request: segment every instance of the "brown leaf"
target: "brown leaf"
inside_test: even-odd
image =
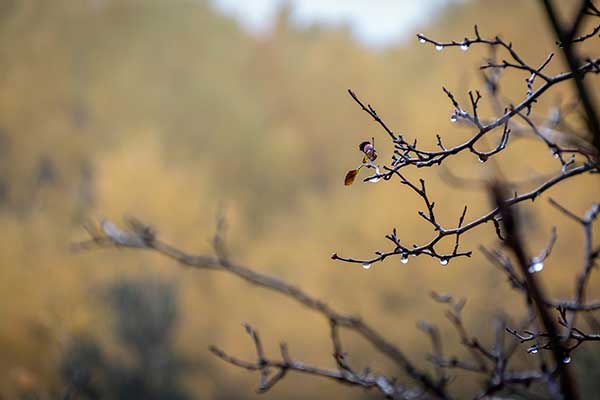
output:
[[[345,177],[344,184],[347,186],[352,184],[358,174],[359,170],[357,169],[348,171]]]

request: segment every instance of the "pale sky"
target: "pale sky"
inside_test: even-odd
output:
[[[299,24],[304,25],[316,22],[332,25],[343,23],[349,23],[357,39],[369,45],[380,47],[414,37],[416,27],[424,22],[425,18],[430,17],[440,6],[450,2],[458,2],[466,0],[210,0],[216,7],[227,15],[235,17],[250,31],[258,33],[268,30],[272,22],[277,9],[283,4],[288,3],[292,5],[292,16]]]

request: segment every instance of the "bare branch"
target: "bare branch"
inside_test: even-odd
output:
[[[439,254],[435,249],[435,245],[446,236],[461,235],[468,231],[473,229],[482,224],[492,221],[496,221],[495,217],[500,214],[500,208],[496,207],[488,213],[457,228],[445,228],[438,224],[429,216],[425,215],[424,218],[433,225],[437,235],[428,243],[418,246],[409,247],[402,244],[397,236],[395,228],[386,238],[394,243],[395,247],[393,250],[387,252],[377,251],[374,258],[362,259],[344,257],[334,253],[331,258],[337,260],[365,265],[370,265],[374,263],[383,261],[388,257],[396,255],[406,256],[411,255],[419,255],[424,254],[442,261],[447,261],[453,258],[462,256],[471,257],[470,251],[453,254]],[[510,207],[522,202],[529,200],[534,200],[547,190],[557,184],[567,179],[587,172],[594,171],[598,166],[588,163],[568,170],[549,179],[532,191],[505,199],[505,204]],[[408,186],[423,198],[427,197],[427,194],[410,182],[398,171],[393,172],[400,177],[402,183]],[[428,199],[424,202],[430,205],[435,203]]]
[[[302,290],[277,278],[259,273],[233,262],[226,258],[192,255],[160,241],[153,235],[151,240],[145,240],[143,249],[153,250],[190,267],[205,269],[216,269],[226,271],[238,276],[252,284],[278,292],[294,299],[306,307],[323,315],[330,321],[334,321],[336,325],[356,332],[373,345],[376,349],[396,363],[406,374],[417,382],[426,390],[439,399],[449,399],[450,397],[427,373],[418,369],[405,355],[400,349],[384,338],[359,317],[341,314],[330,307],[324,302],[309,295]],[[117,246],[138,249],[137,242],[131,246],[125,245],[110,236],[92,237],[93,242],[99,246]],[[247,366],[251,364],[242,362],[239,366]],[[125,231],[129,235],[135,235],[135,232]]]
[[[540,286],[536,281],[533,274],[529,271],[529,259],[525,253],[520,236],[518,226],[518,222],[504,201],[503,188],[498,184],[492,187],[492,192],[493,198],[502,215],[502,221],[506,234],[506,245],[511,249],[518,261],[518,264],[525,279],[527,287],[527,292],[534,304],[543,326],[548,335],[553,342],[552,350],[560,383],[561,392],[552,392],[554,398],[561,399],[564,397],[570,399],[574,399],[578,398],[577,391],[570,373],[563,360],[567,353],[560,341],[558,331],[545,306],[545,297]]]

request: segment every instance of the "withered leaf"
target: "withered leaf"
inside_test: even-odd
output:
[[[344,184],[347,186],[352,184],[357,176],[359,171],[358,169],[356,169],[348,171],[345,177]]]

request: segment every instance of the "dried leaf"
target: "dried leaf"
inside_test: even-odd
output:
[[[359,170],[357,169],[348,171],[345,177],[344,184],[347,186],[352,184],[358,174]]]

